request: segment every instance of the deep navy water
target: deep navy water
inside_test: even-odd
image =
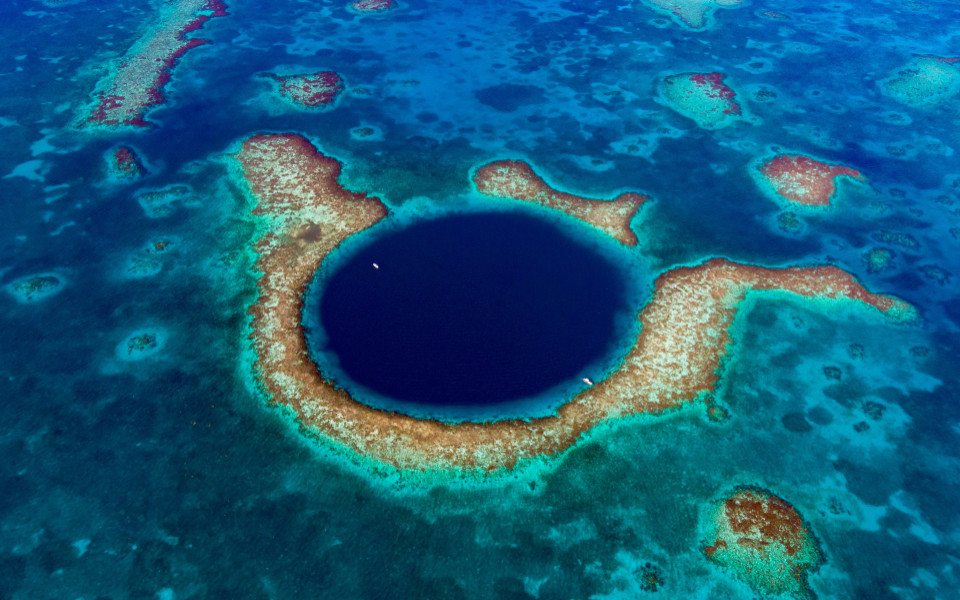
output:
[[[479,408],[538,395],[570,379],[602,375],[586,371],[612,350],[623,346],[614,338],[635,310],[628,299],[626,273],[597,252],[550,224],[527,214],[499,212],[448,216],[420,222],[376,239],[316,283],[322,350],[350,380],[396,401],[432,406],[437,417],[449,406]],[[348,383],[335,377],[334,381],[350,390]]]
[[[738,485],[763,486],[793,504],[823,548],[825,563],[809,580],[818,599],[956,599],[960,553],[960,293],[960,98],[912,106],[884,94],[880,83],[923,55],[960,56],[960,6],[948,0],[841,2],[755,0],[715,12],[715,27],[694,32],[640,0],[451,3],[406,0],[392,13],[364,18],[348,11],[346,0],[226,0],[229,16],[210,20],[192,36],[211,40],[182,57],[146,130],[78,131],[96,84],[156,20],[163,2],[10,0],[0,3],[0,453],[0,600],[75,599],[500,598],[504,599],[755,598],[760,594],[703,556],[706,507]],[[658,418],[616,419],[560,455],[499,476],[452,478],[394,474],[301,431],[290,413],[269,404],[253,371],[248,309],[259,293],[251,243],[264,232],[229,156],[250,134],[297,132],[343,164],[343,185],[378,197],[413,230],[438,212],[485,208],[469,177],[476,167],[500,159],[524,160],[558,190],[603,199],[634,190],[650,196],[632,225],[640,244],[620,252],[592,246],[596,234],[562,230],[588,249],[569,260],[575,273],[598,255],[626,271],[628,304],[641,308],[657,275],[716,257],[773,267],[830,264],[852,273],[871,291],[896,295],[916,307],[920,321],[902,325],[854,305],[759,293],[740,306],[713,400],[731,413],[724,423],[711,423],[702,404]],[[779,149],[843,163],[864,173],[865,183],[846,185],[831,210],[796,213],[798,230],[778,226],[786,208],[762,194],[747,170],[752,161]],[[657,100],[661,78],[680,72],[721,72],[756,121],[708,131]],[[335,69],[345,81],[344,95],[328,110],[306,112],[278,102],[262,72],[290,74]],[[139,150],[149,173],[141,180],[120,181],[107,177],[105,155],[121,143]],[[13,292],[20,281],[38,275],[63,282],[57,293],[25,303]],[[161,214],[148,214],[136,198],[174,184],[190,188]],[[602,371],[614,368],[621,353],[600,349],[584,354]],[[540,373],[518,368],[509,383],[542,388]],[[362,233],[356,251],[407,230]],[[663,573],[658,590],[643,589],[647,564]],[[359,274],[391,277],[392,261],[368,257],[382,266]],[[621,344],[629,330],[619,324],[603,344]],[[561,401],[577,390],[554,386],[544,394]],[[891,252],[882,269],[867,259],[877,249]],[[352,264],[349,247],[330,264]],[[502,241],[507,249],[524,243],[520,235]]]

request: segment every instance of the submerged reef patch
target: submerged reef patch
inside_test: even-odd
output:
[[[693,30],[706,30],[714,25],[714,13],[721,8],[735,8],[742,4],[742,0],[642,0],[643,4],[660,13],[667,15],[682,27]]]
[[[157,274],[161,271],[163,266],[162,262],[155,257],[138,253],[129,257],[125,271],[126,276],[132,278],[143,278],[150,277]]]
[[[394,9],[397,5],[394,0],[356,0],[349,5],[351,10],[361,14],[371,14],[383,13]]]
[[[921,265],[919,268],[919,272],[927,279],[941,286],[946,286],[952,278],[952,273],[943,268],[938,265]]]
[[[930,55],[920,55],[915,57],[889,77],[879,82],[882,91],[888,96],[904,104],[917,106],[938,104],[960,93],[960,57],[942,57]]]
[[[192,190],[189,186],[181,184],[174,184],[158,190],[150,190],[138,192],[135,197],[147,217],[153,219],[158,219],[166,217],[172,214],[180,204],[191,196]]]
[[[383,139],[383,132],[377,127],[369,125],[361,125],[350,130],[350,135],[353,140],[360,141],[379,141]]]
[[[161,328],[144,328],[133,331],[115,347],[115,357],[124,362],[137,362],[153,356],[162,350],[166,346],[168,335],[167,331]]]
[[[106,156],[108,174],[114,179],[130,181],[140,179],[146,174],[146,170],[140,157],[138,152],[130,146],[126,145],[122,145],[111,149]]]
[[[787,21],[792,20],[790,16],[784,13],[772,10],[766,9],[765,10],[761,10],[756,13],[759,16],[766,19],[777,21]]]
[[[58,293],[62,290],[64,283],[63,279],[59,276],[53,273],[40,273],[21,278],[11,283],[6,286],[7,291],[21,303],[32,303],[49,297]]]
[[[882,243],[896,245],[912,251],[918,251],[920,248],[920,243],[916,238],[909,234],[888,230],[881,230],[871,234],[871,237],[875,240]]]
[[[640,590],[646,592],[658,592],[665,583],[665,579],[662,568],[658,565],[647,561],[636,573]]]
[[[836,180],[839,176],[859,181],[865,180],[861,173],[846,166],[826,163],[804,155],[796,154],[778,154],[753,163],[750,167],[750,172],[756,182],[767,195],[781,202],[786,201],[789,205],[811,207],[826,207],[830,205],[837,191]]]
[[[779,229],[785,233],[794,234],[798,233],[804,229],[804,223],[793,211],[786,211],[781,213],[777,217],[777,225]]]
[[[255,370],[266,394],[274,402],[292,409],[305,429],[376,464],[387,464],[399,469],[453,471],[491,471],[515,466],[521,459],[555,455],[572,446],[585,433],[603,422],[638,414],[657,415],[703,399],[719,380],[717,369],[730,341],[729,330],[741,300],[754,291],[781,290],[811,298],[856,300],[894,318],[911,318],[913,309],[900,300],[868,292],[851,275],[834,267],[772,269],[714,259],[695,266],[676,268],[659,275],[651,301],[640,311],[641,332],[617,371],[583,390],[558,409],[557,414],[537,419],[450,423],[416,418],[373,408],[358,402],[323,377],[310,357],[302,323],[303,295],[325,257],[343,240],[387,217],[389,211],[380,200],[344,189],[338,182],[340,163],[320,153],[307,139],[293,134],[253,136],[244,141],[234,158],[255,206],[253,212],[262,233],[255,243],[259,296],[250,308]]]
[[[206,40],[185,37],[188,33],[200,29],[208,19],[227,15],[226,6],[221,0],[177,0],[163,4],[155,21],[111,70],[110,74],[99,82],[95,93],[96,101],[80,123],[80,127],[93,127],[148,126],[145,116],[149,108],[164,103],[163,88],[170,78],[170,72],[180,58],[191,48],[205,44]]]
[[[300,74],[283,76],[270,73],[266,75],[276,82],[276,93],[282,100],[297,107],[310,109],[325,108],[334,102],[342,92],[344,88],[343,79],[334,71],[320,71],[309,74]]]
[[[700,128],[711,130],[724,128],[744,120],[750,120],[744,113],[743,108],[736,100],[738,94],[724,82],[724,75],[720,73],[695,73],[690,72],[666,76],[661,82],[659,88],[661,100],[669,107],[678,113],[695,121]]]
[[[157,255],[168,253],[174,247],[175,243],[169,238],[162,237],[154,240],[145,245],[141,250],[129,256],[124,273],[125,276],[131,278],[145,278],[155,275],[161,271],[163,267],[163,263]]]
[[[756,593],[766,595],[787,595],[797,598],[815,598],[808,581],[809,574],[817,571],[824,560],[817,541],[800,515],[789,503],[767,490],[755,487],[740,487],[711,507],[706,526],[706,534],[712,543],[704,548],[705,555],[712,561],[730,571],[739,579],[748,584]]]
[[[863,257],[868,272],[876,274],[890,271],[893,267],[893,262],[896,254],[890,249],[883,247],[874,247],[865,252]]]

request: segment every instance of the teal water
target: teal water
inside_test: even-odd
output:
[[[803,515],[824,549],[825,563],[809,580],[819,598],[954,598],[957,588],[960,392],[955,365],[960,352],[958,98],[912,107],[884,95],[878,83],[921,55],[956,56],[956,3],[881,1],[864,4],[756,1],[717,12],[715,28],[693,32],[638,2],[447,3],[407,0],[392,14],[359,18],[338,2],[228,0],[228,13],[192,35],[212,41],[185,54],[164,91],[168,102],[147,115],[153,128],[92,134],[74,128],[107,64],[131,47],[157,12],[150,3],[8,1],[1,5],[0,78],[0,303],[0,598],[754,598],[759,594],[702,556],[705,507],[736,485],[760,485],[784,497]],[[833,264],[856,275],[872,291],[895,294],[918,307],[921,322],[903,326],[852,306],[757,295],[741,308],[715,399],[731,412],[725,423],[710,423],[702,406],[658,418],[626,420],[598,429],[562,456],[500,477],[464,481],[428,480],[379,471],[299,432],[289,413],[271,408],[251,377],[247,309],[258,293],[249,247],[257,231],[225,157],[243,138],[258,132],[298,132],[344,163],[343,184],[380,197],[396,212],[464,196],[482,204],[469,179],[472,168],[496,159],[523,159],[558,189],[600,198],[635,189],[653,197],[632,224],[640,241],[634,255],[653,275],[717,256],[769,266]],[[797,213],[800,229],[781,230],[782,209],[755,186],[746,165],[775,148],[805,153],[858,168],[868,183],[847,187],[831,212]],[[707,132],[655,99],[663,75],[720,71],[758,121]],[[338,71],[347,89],[331,110],[305,113],[276,102],[262,74],[318,71]],[[106,177],[104,155],[120,143],[138,149],[149,171],[141,181],[119,182]],[[173,185],[190,186],[158,219],[147,214],[135,197]],[[34,275],[54,276],[61,287],[33,302],[20,302],[13,287]],[[878,247],[894,252],[886,269],[871,268],[865,256]],[[648,563],[659,568],[663,583],[653,592],[641,578]],[[917,244],[900,245],[877,238],[884,231],[912,236]],[[765,10],[778,10],[790,20],[766,19]]]

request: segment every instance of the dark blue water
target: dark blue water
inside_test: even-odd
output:
[[[508,213],[484,213],[448,216],[419,223],[384,235],[357,252],[322,283],[319,313],[326,352],[335,356],[343,373],[357,383],[390,399],[430,406],[488,406],[540,394],[567,380],[583,378],[582,371],[609,351],[615,344],[617,319],[630,310],[623,271],[591,249],[550,224],[529,215]],[[349,389],[349,382],[337,381]]]

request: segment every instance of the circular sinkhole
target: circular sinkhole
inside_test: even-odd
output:
[[[625,270],[600,250],[604,244],[582,240],[554,223],[519,211],[450,214],[392,229],[362,234],[363,240],[347,250],[339,249],[326,260],[312,283],[304,306],[303,321],[312,357],[323,375],[366,405],[418,417],[450,421],[528,418],[550,414],[577,392],[616,368],[635,338],[636,305]]]

